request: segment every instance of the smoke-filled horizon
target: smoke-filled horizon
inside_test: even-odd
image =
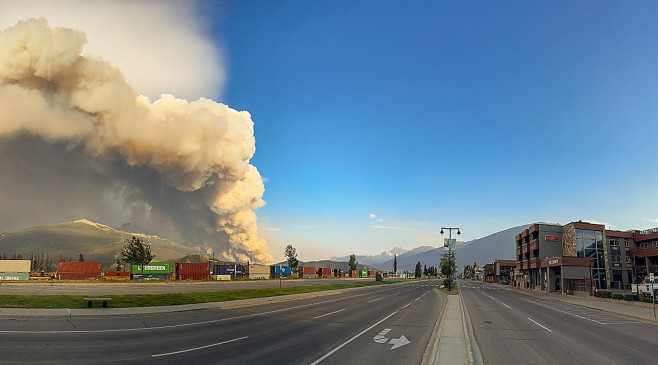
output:
[[[2,175],[0,179],[0,213],[3,218],[0,229],[12,229],[19,225],[52,223],[83,218],[114,222],[126,219],[174,239],[203,248],[229,260],[271,262],[264,239],[258,237],[255,210],[262,206],[264,187],[260,174],[250,161],[255,152],[254,129],[250,114],[204,98],[190,102],[166,94],[154,103],[139,95],[126,81],[122,73],[104,60],[82,54],[87,35],[80,31],[50,26],[44,18],[21,21],[0,33],[0,159]]]

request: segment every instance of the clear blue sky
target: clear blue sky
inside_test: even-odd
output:
[[[441,225],[460,226],[465,240],[478,238],[517,225],[539,221],[566,223],[581,219],[605,223],[617,229],[658,227],[657,154],[655,146],[658,105],[658,3],[652,2],[584,1],[541,2],[341,1],[229,1],[203,7],[214,39],[222,47],[228,78],[219,100],[237,109],[250,111],[255,122],[257,151],[252,162],[266,179],[265,206],[258,211],[259,225],[276,260],[287,243],[295,245],[303,261],[353,253],[377,253],[395,246],[439,245]]]

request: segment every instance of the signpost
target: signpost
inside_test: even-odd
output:
[[[656,303],[656,294],[658,293],[655,288],[654,285],[654,273],[649,273],[649,276],[648,276],[650,284],[651,284],[651,292],[652,296],[654,320],[656,319],[656,311],[655,307]]]
[[[449,247],[450,245],[450,250],[455,250],[456,246],[456,239],[454,239],[444,238],[444,247]]]

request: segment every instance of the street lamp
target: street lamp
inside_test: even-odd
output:
[[[453,230],[457,230],[457,235],[461,235],[460,229],[457,227],[441,227],[440,235],[444,235],[444,230],[448,230],[449,232],[449,236],[448,245],[449,249],[448,264],[449,272],[448,279],[448,283],[449,285],[448,290],[451,291],[451,282],[452,270],[451,263],[452,247],[452,243],[451,234]]]

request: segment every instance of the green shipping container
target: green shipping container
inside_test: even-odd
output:
[[[5,273],[0,273],[0,281],[17,280],[29,280],[31,274],[27,273],[11,273],[3,272]]]
[[[152,262],[144,266],[144,274],[170,274],[170,263],[156,262]],[[132,265],[132,274],[141,274],[141,267],[138,265]]]
[[[365,270],[360,270],[359,273],[359,277],[367,277],[368,275],[367,276],[368,272]]]

